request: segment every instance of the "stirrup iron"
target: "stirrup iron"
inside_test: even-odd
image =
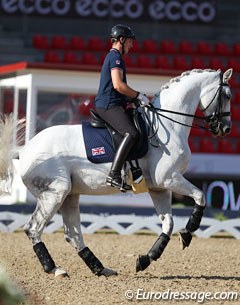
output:
[[[126,183],[124,181],[121,177],[119,177],[121,180],[121,184],[116,182],[117,181],[113,181],[117,178],[115,177],[108,176],[106,180],[106,184],[112,187],[114,187],[120,189],[121,192],[125,192],[133,189],[132,188],[132,187]]]

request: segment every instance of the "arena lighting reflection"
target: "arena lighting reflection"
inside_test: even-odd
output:
[[[222,205],[221,209],[225,211],[226,210],[230,209],[232,211],[239,211],[240,209],[240,197],[239,193],[237,198],[235,195],[233,182],[216,181],[214,181],[209,184],[206,182],[203,183],[203,190],[206,195],[206,200],[208,208],[209,207],[213,207],[212,203],[213,201],[213,193],[214,189],[218,188],[222,191],[223,197]]]

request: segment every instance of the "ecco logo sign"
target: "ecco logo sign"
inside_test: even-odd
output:
[[[144,10],[144,7],[141,1],[137,0],[130,0],[126,1],[122,0],[111,0],[113,1],[105,0],[97,0],[93,1],[89,0],[82,1],[76,1],[75,9],[79,16],[88,16],[93,15],[101,18],[109,16],[116,18],[128,17],[133,19],[141,17]]]
[[[213,20],[216,14],[216,10],[214,6],[210,2],[206,2],[198,3],[191,1],[186,1],[183,3],[179,1],[169,1],[165,3],[164,1],[156,1],[149,5],[149,14],[152,18],[156,20],[160,20],[166,18],[172,21],[177,21],[182,19],[188,21],[195,21],[199,19],[204,22],[209,22]]]
[[[1,11],[10,14],[43,15],[51,15],[73,17],[87,17],[104,18],[108,17],[113,18],[120,18],[152,20],[184,21],[191,22],[198,21],[207,23],[213,21],[216,15],[216,8],[212,1],[180,1],[175,0],[169,1],[154,0],[150,1],[134,0],[78,0],[74,1],[66,0],[0,0],[1,6]]]
[[[54,13],[54,14],[59,15],[66,15],[69,11],[71,7],[71,5],[70,1],[58,0],[2,0],[2,10],[6,12],[7,13],[14,14],[12,13],[20,12],[24,14],[31,14],[36,13],[42,15],[46,15]]]

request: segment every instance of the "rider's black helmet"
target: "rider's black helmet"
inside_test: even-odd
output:
[[[135,39],[135,35],[131,28],[125,25],[121,24],[118,24],[114,26],[111,31],[111,37],[112,41],[115,40],[119,40],[121,36],[122,37],[126,39],[128,38]]]

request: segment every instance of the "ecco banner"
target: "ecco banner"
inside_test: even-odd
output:
[[[216,16],[216,2],[213,0],[191,0],[187,1],[179,0],[99,0],[0,0],[0,15],[19,15],[55,17],[105,19],[127,19],[141,21],[171,22],[202,23],[209,23],[213,22]]]

